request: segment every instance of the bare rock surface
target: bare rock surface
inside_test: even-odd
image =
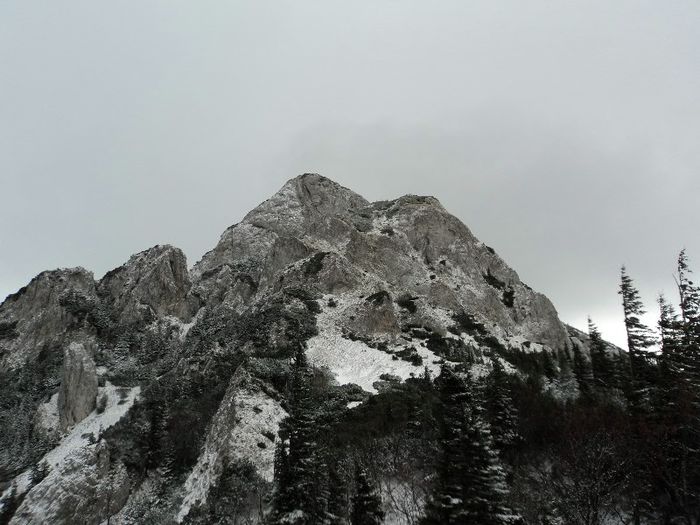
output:
[[[72,334],[81,329],[89,312],[94,306],[96,299],[93,274],[82,268],[47,271],[38,275],[27,285],[14,294],[8,296],[0,306],[0,370],[14,369],[39,358],[47,359],[51,353],[60,352],[67,341],[72,339]]]
[[[521,282],[517,274],[493,250],[476,239],[466,226],[447,212],[435,198],[408,195],[392,201],[370,203],[355,193],[319,175],[305,174],[287,182],[279,192],[246,215],[242,222],[227,229],[216,247],[202,258],[191,271],[195,289],[202,298],[245,304],[280,285],[280,274],[306,258],[317,266],[313,275],[304,275],[306,280],[325,292],[357,286],[359,276],[369,275],[384,283],[386,290],[398,296],[403,293],[426,298],[437,307],[462,310],[499,326],[505,338],[520,336],[553,349],[569,347],[568,334],[550,301]],[[240,282],[247,283],[242,292]]]
[[[73,342],[65,349],[63,365],[61,375],[61,384],[58,395],[58,408],[61,430],[66,430],[84,419],[95,408],[98,388],[97,374],[92,350],[84,343]]]
[[[100,296],[110,304],[113,314],[120,324],[128,325],[169,315],[185,320],[189,318],[189,309],[186,298],[190,288],[190,283],[186,260],[183,251],[168,245],[154,247],[134,255],[123,265],[107,273],[98,283],[97,290]]]

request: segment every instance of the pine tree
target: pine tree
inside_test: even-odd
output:
[[[573,361],[573,369],[579,388],[580,393],[584,400],[591,401],[594,397],[594,378],[591,363],[588,361],[579,347],[574,346],[573,352],[574,356]]]
[[[670,366],[675,366],[682,343],[681,338],[681,324],[678,318],[678,315],[672,305],[668,302],[663,294],[660,294],[658,298],[659,310],[659,318],[658,327],[659,331],[662,361],[670,362]]]
[[[683,372],[683,378],[687,383],[690,391],[694,393],[696,398],[694,402],[700,409],[700,288],[690,278],[691,271],[688,265],[688,260],[684,249],[679,254],[677,265],[677,282],[680,300],[681,328],[680,326],[681,344],[679,351],[679,359]]]
[[[346,479],[341,469],[341,462],[336,460],[329,460],[328,482],[329,484],[328,507],[328,520],[329,525],[342,525],[347,523],[348,503],[348,489]]]
[[[681,339],[680,322],[673,306],[668,302],[661,293],[658,298],[659,310],[660,315],[658,324],[659,336],[661,351],[658,370],[658,384],[655,413],[668,422],[676,418],[682,387],[682,380],[680,373],[682,369],[679,360],[682,344]]]
[[[505,371],[502,362],[497,358],[493,358],[493,368],[487,379],[486,398],[494,444],[501,453],[506,452],[519,442],[520,438],[518,431],[518,414],[511,394],[508,375]]]
[[[662,308],[662,345],[670,356],[673,378],[673,389],[667,394],[672,400],[672,431],[667,444],[667,460],[671,470],[671,475],[667,476],[669,492],[673,494],[676,505],[672,511],[686,522],[700,523],[700,449],[697,445],[700,441],[700,289],[690,278],[687,256],[684,250],[679,253],[677,264],[677,280],[680,303],[680,321],[675,316],[671,307]]]
[[[497,454],[494,449],[489,426],[483,415],[482,405],[475,387],[469,377],[465,380],[455,374],[447,365],[443,365],[441,374],[437,380],[441,404],[440,421],[441,425],[440,450],[436,483],[426,505],[426,514],[420,523],[424,525],[477,523],[483,525],[490,525],[518,523],[520,518],[504,504],[508,492],[505,480],[505,473],[499,462]]]
[[[378,525],[384,522],[384,513],[381,507],[382,503],[375,486],[370,480],[365,469],[360,466],[356,466],[355,493],[352,499],[352,506],[350,519],[351,525]]]
[[[289,416],[282,422],[280,429],[280,438],[276,452],[275,467],[275,491],[270,522],[301,525],[323,523],[327,518],[328,496],[328,471],[323,452],[318,445],[318,430],[311,398],[311,371],[307,362],[304,346],[300,344],[296,350],[293,364],[288,412]]]
[[[588,330],[590,342],[590,352],[593,375],[597,386],[603,388],[611,388],[615,386],[614,369],[614,365],[607,354],[606,345],[599,330],[590,317],[588,317]]]
[[[630,380],[627,393],[630,409],[637,414],[645,413],[649,411],[650,396],[648,378],[649,369],[648,354],[647,350],[654,344],[650,329],[641,321],[641,316],[646,313],[638,291],[635,287],[633,281],[628,275],[624,266],[621,269],[621,281],[619,293],[622,297],[624,320],[626,330],[629,359],[629,365]]]

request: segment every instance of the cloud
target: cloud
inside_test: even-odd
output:
[[[697,198],[700,193],[700,102],[699,35],[693,26],[700,9],[694,2],[588,2],[579,5],[547,2],[363,2],[295,2],[195,5],[188,2],[122,2],[107,7],[86,1],[63,3],[61,7],[12,1],[0,5],[0,179],[0,295],[9,294],[46,267],[84,265],[99,275],[150,245],[167,242],[183,247],[192,263],[215,243],[221,231],[299,172],[318,171],[375,200],[405,193],[434,194],[537,289],[551,297],[565,320],[581,326],[589,312],[614,341],[621,342],[616,290],[618,265],[626,263],[650,302],[657,290],[670,288],[674,257],[682,245],[699,261]]]

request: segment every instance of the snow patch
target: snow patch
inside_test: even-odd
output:
[[[394,359],[391,353],[403,349],[404,345],[389,345],[387,352],[372,348],[361,341],[354,341],[343,337],[337,317],[339,316],[351,300],[346,297],[337,297],[338,307],[324,310],[317,318],[318,334],[307,341],[307,357],[314,366],[326,368],[332,373],[339,384],[356,384],[372,394],[377,392],[374,383],[380,380],[381,374],[389,374],[397,376],[404,380],[421,374],[426,366],[434,376],[439,373],[440,365],[434,363],[440,359],[422,343],[412,345],[423,360],[423,364],[417,366],[400,359]]]

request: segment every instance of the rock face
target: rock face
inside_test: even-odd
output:
[[[61,376],[61,383],[58,396],[58,407],[61,430],[66,430],[84,419],[95,408],[98,388],[98,382],[95,364],[93,359],[92,352],[82,343],[73,342],[65,350],[64,359]]]
[[[0,371],[17,368],[28,362],[47,360],[55,353],[60,353],[65,345],[84,324],[87,314],[94,306],[96,300],[95,283],[92,274],[82,268],[71,268],[44,272],[35,277],[28,285],[6,299],[0,306]]]
[[[225,231],[216,247],[196,264],[192,272],[193,288],[208,304],[229,301],[239,306],[247,304],[270,289],[288,283],[287,278],[300,280],[300,275],[294,275],[294,264],[306,259],[299,269],[304,274],[301,280],[312,281],[322,293],[355,287],[369,275],[378,278],[383,289],[395,296],[406,294],[420,298],[434,306],[454,310],[463,310],[482,319],[506,339],[520,337],[555,349],[569,347],[567,332],[550,301],[521,282],[517,274],[490,248],[477,240],[465,225],[449,213],[432,197],[405,196],[395,200],[371,203],[349,190],[319,175],[307,174],[291,180],[275,195],[250,212],[243,220]]]
[[[134,255],[123,265],[107,273],[97,285],[97,291],[101,298],[107,303],[118,324],[131,325],[144,321],[149,322],[162,316],[173,316],[184,320],[189,318],[189,310],[186,299],[190,286],[186,260],[182,251],[169,245],[154,247]]]

